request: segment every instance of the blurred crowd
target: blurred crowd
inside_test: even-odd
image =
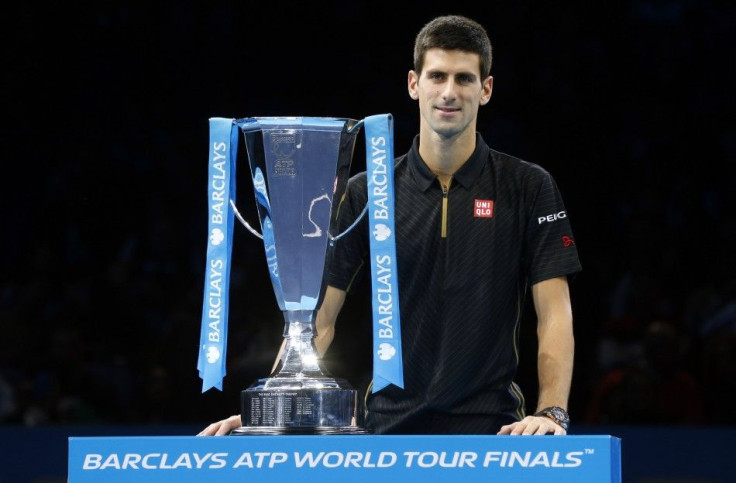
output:
[[[218,396],[200,394],[195,366],[202,299],[202,278],[205,248],[203,217],[188,218],[195,210],[180,211],[159,193],[146,210],[146,219],[119,231],[94,234],[95,230],[50,218],[35,236],[22,240],[32,248],[6,265],[12,275],[0,288],[0,316],[4,333],[0,341],[0,421],[32,426],[51,423],[198,422],[237,409],[238,391],[268,373],[281,340],[282,323],[268,279],[260,240],[236,228],[232,297],[229,368],[224,391]],[[736,416],[728,404],[736,395],[736,279],[728,274],[732,259],[731,246],[714,244],[707,251],[708,265],[689,268],[678,262],[683,250],[699,241],[691,235],[692,225],[626,226],[632,218],[623,216],[619,222],[637,235],[628,243],[618,243],[608,251],[583,250],[583,261],[594,256],[609,259],[610,268],[592,260],[572,286],[576,316],[577,366],[571,401],[578,420],[593,424],[735,424]],[[369,376],[369,301],[358,295],[339,323],[337,341],[328,355],[334,372],[362,384]],[[670,241],[659,244],[653,231],[666,231]],[[697,229],[719,240],[729,239],[724,233]],[[650,209],[663,215],[669,207],[663,202]],[[74,183],[62,175],[58,179],[63,187]],[[728,220],[724,212],[715,218]]]

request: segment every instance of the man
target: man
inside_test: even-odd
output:
[[[419,103],[420,131],[408,153],[395,161],[396,217],[395,221],[400,294],[405,389],[389,386],[367,397],[366,428],[380,434],[566,434],[568,421],[566,410],[572,376],[574,345],[571,308],[567,277],[581,269],[563,202],[551,174],[538,166],[489,149],[476,129],[478,109],[489,102],[493,88],[491,43],[482,25],[462,16],[441,16],[426,24],[416,37],[413,69],[408,76],[408,94]],[[335,322],[353,280],[370,248],[366,221],[336,244],[327,280],[328,284],[316,321],[318,351],[323,354],[333,339]],[[537,317],[539,394],[536,413],[526,416],[523,395],[513,380],[518,366],[518,332],[525,293],[530,285]],[[342,227],[353,222],[367,202],[366,173],[361,173],[349,181],[347,193],[338,208]],[[224,435],[242,424],[238,414],[206,427],[199,435]]]

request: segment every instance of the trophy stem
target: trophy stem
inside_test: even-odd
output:
[[[325,373],[319,365],[319,358],[314,341],[317,334],[314,320],[316,312],[307,310],[299,310],[295,311],[284,311],[285,322],[284,335],[286,343],[283,355],[281,368],[274,377],[302,378],[325,377]]]

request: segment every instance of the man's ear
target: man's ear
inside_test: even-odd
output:
[[[480,105],[486,105],[490,101],[492,93],[493,87],[493,76],[489,76],[483,81],[482,90],[482,94],[480,100]]]
[[[412,99],[417,100],[418,98],[418,91],[417,86],[419,79],[419,75],[414,70],[410,70],[408,74],[408,90],[409,94]]]

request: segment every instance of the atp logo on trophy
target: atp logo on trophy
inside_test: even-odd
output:
[[[285,130],[277,132],[269,132],[269,136],[271,145],[271,153],[275,156],[275,160],[272,172],[274,176],[297,176],[295,161],[291,158],[299,147],[296,142],[297,130]]]

